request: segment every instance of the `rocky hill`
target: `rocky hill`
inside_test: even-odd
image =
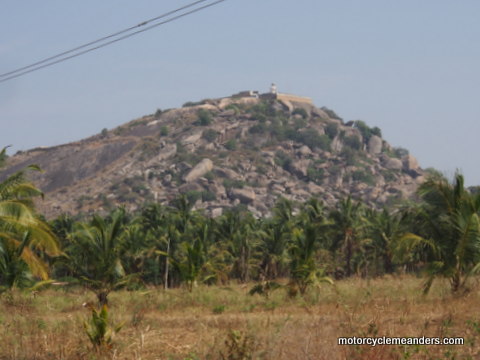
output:
[[[237,96],[185,104],[183,108],[160,111],[83,140],[63,145],[20,152],[10,158],[10,163],[3,176],[33,163],[38,165],[45,171],[31,174],[32,180],[47,194],[39,206],[48,218],[64,212],[71,213],[102,211],[123,203],[131,211],[149,201],[167,203],[182,193],[212,216],[220,215],[224,208],[242,204],[258,216],[267,215],[278,197],[282,196],[295,201],[303,201],[313,196],[321,198],[328,204],[333,204],[341,197],[349,195],[380,207],[411,196],[424,178],[424,173],[413,156],[403,149],[394,149],[382,138],[380,129],[368,127],[363,121],[345,123],[331,110],[317,107],[295,96],[291,100],[274,97],[261,97],[242,94]]]

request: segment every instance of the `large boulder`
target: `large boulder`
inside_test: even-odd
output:
[[[213,163],[210,159],[206,158],[201,161],[193,168],[192,168],[184,178],[184,179],[187,183],[195,180],[203,176],[209,172],[213,169]]]
[[[306,145],[302,145],[297,151],[297,155],[302,156],[308,156],[312,154],[313,153],[311,149]]]
[[[184,184],[179,187],[178,188],[179,193],[183,194],[194,191],[202,191],[203,189],[204,188],[200,185],[196,183],[186,183],[188,184]]]
[[[385,161],[384,165],[387,169],[392,170],[401,170],[403,166],[402,160],[395,158],[389,158]]]
[[[378,136],[374,135],[372,135],[369,140],[368,145],[368,151],[371,155],[375,155],[380,153],[382,149],[383,140]]]
[[[290,172],[300,178],[305,177],[307,176],[308,168],[310,161],[309,159],[302,159],[304,160],[293,161],[290,166]]]
[[[409,154],[407,155],[406,155],[402,158],[403,166],[404,170],[406,171],[413,170],[417,170],[419,167],[418,160],[417,162],[416,158]]]
[[[200,140],[202,136],[203,132],[204,131],[201,131],[187,136],[181,140],[182,144],[185,145],[193,144]]]
[[[252,188],[245,188],[237,189],[239,188],[234,188],[230,190],[230,197],[233,199],[238,200],[242,203],[244,204],[248,204],[254,202],[256,198],[256,195]]]
[[[338,136],[336,136],[333,140],[331,144],[331,150],[334,152],[340,152],[343,148],[343,143],[342,139]]]
[[[158,161],[163,161],[175,155],[177,151],[177,145],[175,144],[167,144],[169,145],[165,145],[160,151],[157,157],[157,159],[152,159]]]
[[[215,168],[215,172],[219,177],[226,178],[233,180],[237,180],[241,178],[239,174],[233,170],[226,168]]]

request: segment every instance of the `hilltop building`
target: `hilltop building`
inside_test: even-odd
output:
[[[278,92],[277,87],[273,82],[268,93],[259,94],[259,91],[254,90],[242,91],[231,96],[233,98],[251,97],[265,99],[273,99],[282,101],[286,101],[298,103],[302,103],[306,104],[313,105],[312,99],[308,97],[299,96],[297,95]]]

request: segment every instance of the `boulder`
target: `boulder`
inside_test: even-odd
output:
[[[209,143],[205,145],[205,150],[210,151],[212,151],[216,149],[216,147],[215,143]]]
[[[387,169],[392,170],[401,170],[403,166],[402,160],[394,158],[389,158],[385,161],[384,165]]]
[[[196,183],[186,183],[188,184],[184,184],[179,187],[178,188],[179,193],[184,194],[188,192],[197,191],[202,191],[203,189],[204,188],[200,185]]]
[[[215,172],[216,175],[223,178],[227,178],[233,180],[237,180],[241,178],[239,174],[236,172],[230,169],[226,168],[215,168],[214,172]]]
[[[425,177],[423,176],[419,176],[415,178],[415,182],[418,184],[422,184],[425,180]]]
[[[175,144],[168,144],[170,145],[165,145],[160,151],[160,152],[157,157],[156,161],[163,161],[175,155],[177,151],[177,145]]]
[[[324,188],[312,182],[309,182],[307,185],[307,189],[306,189],[311,195],[316,194],[320,194],[325,192]]]
[[[303,145],[297,150],[297,154],[301,156],[307,156],[312,154],[312,152],[310,148],[307,145]]]
[[[171,183],[172,179],[172,175],[170,174],[166,174],[163,178],[163,182],[165,185],[169,185]]]
[[[183,145],[187,145],[196,143],[197,141],[201,139],[203,131],[201,131],[194,134],[187,136],[181,140],[181,142]]]
[[[231,117],[235,115],[235,110],[233,109],[228,109],[230,110],[225,110],[218,115],[221,117]]]
[[[310,160],[306,159],[303,160],[295,161],[294,160],[290,166],[290,172],[299,177],[299,178],[306,177],[309,164],[310,164]]]
[[[184,179],[187,183],[195,180],[203,176],[207,173],[213,169],[213,163],[210,159],[206,158],[201,161],[192,169],[189,172],[184,178]]]
[[[329,119],[329,117],[327,113],[323,110],[315,107],[313,107],[311,111],[311,114],[314,116],[319,117],[323,119]]]
[[[278,184],[272,184],[271,186],[271,190],[274,192],[280,193],[281,194],[285,193],[286,189],[282,185]]]
[[[290,101],[282,99],[282,100],[279,101],[287,108],[289,112],[292,112],[294,109],[294,107]]]
[[[230,190],[230,197],[233,199],[238,200],[242,203],[247,204],[254,202],[256,198],[256,195],[252,188],[242,188],[240,189],[234,188]]]
[[[221,216],[223,213],[223,208],[215,208],[211,209],[211,213],[210,211],[212,217],[215,218]]]
[[[334,152],[340,152],[343,148],[343,142],[338,135],[333,140],[331,144],[331,150]]]
[[[416,158],[409,154],[407,155],[405,155],[402,159],[403,165],[403,169],[406,171],[413,170],[417,170],[419,167],[418,160],[417,162]]]
[[[369,140],[368,145],[368,150],[369,154],[374,155],[378,154],[380,153],[382,149],[383,141],[379,136],[373,135],[372,135]]]
[[[216,195],[217,199],[225,199],[226,197],[226,190],[224,186],[216,182],[209,184],[208,189]]]

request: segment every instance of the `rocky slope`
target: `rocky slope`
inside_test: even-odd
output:
[[[167,203],[183,192],[195,203],[195,207],[204,209],[213,216],[221,214],[224,208],[242,204],[259,216],[266,216],[278,197],[282,196],[295,201],[303,201],[316,195],[330,205],[348,194],[379,207],[412,196],[418,185],[423,181],[424,173],[413,156],[403,149],[394,149],[382,139],[379,128],[370,129],[363,121],[344,123],[334,112],[325,108],[320,109],[307,103],[244,96],[210,100],[188,104],[182,108],[160,111],[81,141],[48,148],[38,148],[18,153],[10,159],[10,165],[2,175],[4,176],[29,164],[37,164],[45,171],[31,174],[32,180],[47,194],[39,206],[48,218],[64,212],[71,213],[101,211],[122,204],[133,211],[147,201]]]

